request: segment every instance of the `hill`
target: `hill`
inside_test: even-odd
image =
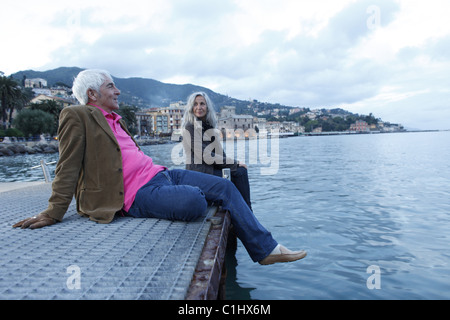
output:
[[[167,107],[172,103],[181,101],[185,102],[190,94],[200,91],[206,92],[214,103],[217,112],[224,106],[235,106],[237,114],[257,115],[264,117],[270,121],[294,121],[307,128],[320,127],[325,131],[338,131],[347,130],[354,121],[359,120],[365,121],[370,125],[378,123],[382,119],[377,119],[371,114],[367,116],[355,114],[339,108],[331,109],[316,109],[312,111],[308,108],[295,108],[278,104],[264,103],[256,100],[248,101],[241,100],[217,93],[207,88],[191,84],[180,85],[164,83],[153,79],[137,78],[121,78],[113,77],[117,86],[121,91],[120,101],[126,104],[145,109],[152,107]],[[74,77],[84,69],[76,67],[61,67],[53,70],[43,71],[36,71],[30,70],[17,72],[11,76],[20,82],[26,79],[41,78],[46,80],[49,88],[58,83],[62,83],[71,88]]]
[[[215,92],[207,88],[190,84],[179,85],[164,83],[153,79],[137,78],[119,78],[113,77],[117,86],[121,91],[121,101],[127,104],[136,106],[140,108],[159,107],[168,106],[171,102],[185,101],[189,95],[195,92],[202,91],[207,93],[215,105],[216,110],[225,105],[231,105],[236,106],[237,112],[248,106],[249,102],[236,99]],[[57,83],[63,83],[70,87],[72,86],[73,80],[78,73],[84,69],[76,67],[62,67],[53,70],[43,71],[38,71],[28,70],[15,73],[12,77],[21,82],[25,79],[41,78],[47,80],[49,88]]]

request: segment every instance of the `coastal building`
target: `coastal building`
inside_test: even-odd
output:
[[[223,132],[227,130],[236,130],[241,129],[245,132],[249,129],[254,129],[253,116],[249,115],[236,115],[236,111],[234,106],[224,106],[221,110],[218,116],[218,129]]]
[[[168,134],[169,132],[169,117],[167,114],[159,113],[153,117],[154,123],[155,133],[160,134]]]
[[[315,133],[322,133],[323,129],[322,127],[317,127],[313,129],[312,132]]]
[[[161,113],[159,108],[150,108],[152,109],[147,109],[136,113],[137,122],[138,126],[138,135],[142,136],[146,136],[164,133],[168,133],[169,115]]]
[[[65,98],[70,98],[71,94],[71,90],[69,88],[58,86],[59,87],[54,87],[50,88],[51,95],[54,96]]]
[[[180,103],[175,103],[167,107],[156,108],[152,108],[136,112],[136,116],[138,125],[138,135],[143,136],[155,135],[162,134],[170,134],[181,129],[181,125],[184,112],[184,106]]]
[[[362,120],[358,120],[353,124],[351,124],[349,131],[354,132],[370,132],[370,127],[369,127],[368,123]]]
[[[253,121],[255,131],[259,133],[264,134],[264,132],[267,132],[266,123],[267,125],[267,121],[265,118],[261,118],[255,117],[254,116]]]
[[[267,122],[266,123],[266,129],[268,133],[276,132],[280,132],[281,130],[281,122],[275,121],[269,121]]]
[[[137,125],[138,135],[141,136],[148,136],[151,134],[150,133],[154,132],[153,127],[154,129],[153,123],[153,119],[152,115],[148,114],[147,112],[139,111],[135,113],[137,121]]]
[[[47,80],[39,78],[34,78],[36,79],[25,79],[25,88],[46,88],[47,86]]]
[[[306,109],[304,108],[300,108],[296,107],[298,108],[293,108],[289,109],[289,115],[291,115],[302,112],[306,112]]]
[[[44,102],[45,101],[54,101],[61,105],[62,107],[66,107],[74,104],[74,101],[72,100],[67,99],[55,96],[41,94],[37,96],[30,101],[31,104]]]
[[[291,133],[304,133],[305,131],[305,127],[300,125],[298,122],[292,121],[285,121],[281,123],[281,125],[280,132]]]
[[[381,131],[384,132],[401,132],[405,131],[403,125],[399,124],[388,123],[384,123],[384,125]]]
[[[316,114],[313,112],[307,112],[305,116],[306,116],[310,119],[312,120],[316,119]]]
[[[32,90],[34,94],[35,97],[41,95],[52,96],[52,90],[49,88],[33,88]]]
[[[177,102],[177,103],[170,104],[170,106],[166,108],[160,108],[160,112],[168,116],[168,128],[169,132],[172,132],[176,130],[180,130],[181,128],[182,119],[183,119],[185,105],[181,102]]]

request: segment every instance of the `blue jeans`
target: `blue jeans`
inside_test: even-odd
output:
[[[253,261],[260,261],[270,254],[277,245],[270,232],[261,225],[252,212],[233,183],[228,180],[211,175],[188,170],[166,170],[158,174],[138,191],[134,202],[127,215],[137,218],[152,218],[187,221],[193,221],[205,215],[208,204],[213,202],[229,212],[232,223],[236,231],[237,236],[243,244]]]
[[[251,202],[250,197],[250,188],[249,183],[248,172],[246,168],[242,167],[238,167],[236,171],[231,171],[231,180],[234,184],[251,210],[252,210]],[[220,169],[214,169],[214,175],[221,177],[222,177],[222,170]]]

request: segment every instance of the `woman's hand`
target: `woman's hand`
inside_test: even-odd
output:
[[[243,163],[239,163],[238,161],[238,166],[243,167],[248,170],[247,165]]]

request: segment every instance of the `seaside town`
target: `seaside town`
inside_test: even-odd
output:
[[[263,108],[254,101],[249,101],[246,114],[237,114],[235,106],[222,106],[217,114],[218,122],[218,128],[225,139],[236,138],[251,138],[255,136],[266,136],[277,135],[281,137],[296,136],[375,133],[396,132],[406,131],[401,124],[392,124],[375,118],[372,114],[368,116],[361,116],[353,114],[342,109],[314,109],[294,107]],[[71,89],[63,84],[58,84],[49,87],[46,79],[38,78],[34,79],[24,79],[22,94],[14,97],[23,104],[7,104],[6,99],[2,99],[2,126],[0,130],[0,141],[3,145],[14,142],[36,140],[43,142],[56,141],[57,124],[59,111],[68,106],[79,104],[72,95]],[[185,107],[185,102],[177,101],[165,107],[137,108],[122,104],[119,112],[125,119],[130,130],[142,144],[159,142],[176,141],[181,141],[181,125]],[[54,144],[40,145],[33,145],[33,149],[28,146],[4,147],[0,148],[0,156],[22,153],[57,152]],[[46,113],[53,125],[47,128],[45,124],[30,123],[36,116],[25,117],[25,111],[31,109]],[[35,131],[27,130],[26,126],[33,127]]]

